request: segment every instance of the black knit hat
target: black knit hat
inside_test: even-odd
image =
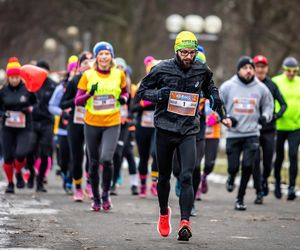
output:
[[[93,58],[93,54],[89,51],[86,51],[82,52],[79,56],[79,66],[84,60],[88,59],[92,59]]]
[[[245,66],[245,65],[250,64],[254,69],[255,67],[254,63],[251,57],[247,56],[242,56],[239,60],[237,64],[237,73],[240,69],[241,68]]]
[[[43,60],[39,61],[38,61],[36,66],[37,66],[44,69],[48,71],[50,71],[50,67],[48,63],[49,62],[47,62]]]

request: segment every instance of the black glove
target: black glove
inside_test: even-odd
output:
[[[98,87],[98,82],[94,84],[93,84],[89,93],[92,97],[93,96]]]
[[[263,126],[265,126],[267,123],[266,117],[264,116],[260,116],[258,120],[258,123],[262,125]]]
[[[160,89],[159,88],[157,95],[159,103],[160,102],[162,102],[168,100],[170,92],[170,88],[168,87],[164,87]]]
[[[279,114],[274,113],[272,118],[272,122],[276,121],[278,118],[281,118],[277,115]]]
[[[215,111],[217,112],[218,108],[220,110],[223,105],[223,103],[221,99],[220,98],[218,93],[213,93],[212,96],[211,94],[209,98],[210,102],[210,108]]]
[[[123,105],[127,103],[127,98],[123,96],[120,96],[118,100],[119,101],[121,105]]]
[[[231,116],[228,116],[229,120],[230,119],[232,123],[232,127],[236,127],[238,123],[238,120],[235,118]]]
[[[69,112],[63,111],[62,116],[61,114],[61,119],[62,123],[64,126],[68,126],[69,122],[69,118],[70,116]]]

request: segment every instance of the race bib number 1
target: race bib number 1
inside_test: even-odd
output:
[[[188,93],[183,92],[171,91],[170,93],[167,111],[181,115],[186,116],[195,116],[199,99],[199,95],[198,94]]]
[[[10,116],[5,119],[5,126],[15,128],[25,128],[26,126],[26,117],[24,113],[16,111],[7,111],[7,112],[9,115]]]

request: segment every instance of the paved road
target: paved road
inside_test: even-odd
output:
[[[96,213],[89,211],[90,200],[85,199],[83,203],[76,203],[72,201],[72,197],[65,195],[61,188],[61,183],[51,174],[47,194],[37,194],[30,190],[17,190],[15,195],[3,195],[4,183],[0,186],[0,248],[12,249],[28,248],[35,249],[300,249],[300,199],[293,202],[287,202],[285,198],[281,200],[275,200],[272,194],[267,197],[264,205],[253,205],[254,189],[249,189],[245,200],[248,207],[247,212],[234,211],[233,206],[235,193],[226,193],[224,185],[211,183],[209,187],[209,193],[203,196],[203,200],[196,203],[199,213],[198,217],[192,218],[193,236],[189,242],[185,243],[176,241],[176,231],[179,221],[179,212],[178,201],[172,189],[170,204],[173,210],[172,225],[174,230],[168,238],[161,238],[156,231],[156,225],[158,210],[156,198],[150,196],[146,199],[141,199],[130,195],[127,175],[124,185],[119,188],[119,196],[113,198],[114,207],[112,211]]]

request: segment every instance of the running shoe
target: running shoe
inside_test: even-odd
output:
[[[295,192],[294,187],[289,187],[288,190],[288,194],[287,199],[288,201],[292,201],[293,200],[297,198],[295,197],[297,197]]]
[[[176,196],[179,197],[180,195],[181,189],[181,185],[179,180],[177,179],[176,178],[175,192]]]
[[[177,240],[182,241],[189,241],[189,240],[192,236],[192,231],[190,226],[190,222],[186,220],[181,220],[180,223],[178,231]]]
[[[264,192],[258,192],[255,201],[254,199],[254,204],[263,204],[263,200]]]
[[[16,173],[16,187],[19,189],[21,189],[25,187],[25,183],[24,181],[22,172],[18,173]]]
[[[85,189],[84,188],[84,193],[88,198],[92,199],[93,198],[92,187],[91,189],[91,184],[87,183]]]
[[[197,201],[201,201],[201,187],[199,186],[196,193],[196,199]]]
[[[32,174],[30,174],[30,175],[27,182],[27,188],[32,189],[34,186],[34,177],[35,177],[34,173]]]
[[[235,203],[235,210],[244,211],[247,209],[247,206],[245,205],[243,200],[241,199],[237,199]]]
[[[73,195],[72,184],[73,183],[67,183],[66,182],[65,187],[64,189],[67,195]]]
[[[204,173],[204,175],[202,175],[201,182],[200,187],[201,185],[201,193],[205,194],[206,193],[208,192],[208,190],[207,177]]]
[[[77,202],[82,202],[83,200],[83,192],[81,188],[77,189],[76,188],[73,196],[74,201]]]
[[[141,185],[140,190],[139,197],[142,198],[146,198],[147,194],[147,192],[146,185]]]
[[[275,183],[275,187],[274,194],[277,199],[281,199],[282,195],[281,190],[281,185],[280,181],[276,181]]]
[[[138,191],[138,187],[136,185],[132,185],[131,188],[131,194],[134,195],[138,195],[139,194]]]
[[[226,183],[226,188],[228,192],[232,192],[233,191],[235,187],[234,182],[235,178],[231,175],[229,175],[227,180]]]
[[[112,186],[110,190],[110,195],[118,196],[116,195],[118,195],[116,185],[115,184],[113,185]]]
[[[9,183],[5,191],[5,193],[10,194],[14,194],[15,193],[14,190],[14,183],[10,182],[12,183]]]
[[[93,211],[97,212],[101,210],[101,204],[99,200],[98,201],[94,200],[91,205],[91,206],[90,210]]]
[[[117,185],[120,186],[123,184],[123,179],[121,175],[120,175],[117,180]]]
[[[172,230],[171,223],[171,209],[172,208],[168,207],[168,214],[166,215],[159,215],[159,219],[157,225],[157,230],[159,234],[163,237],[166,237],[170,235]]]
[[[193,205],[190,215],[190,216],[194,217],[197,216],[197,211],[195,207],[195,205]]]
[[[108,192],[103,192],[102,195],[102,207],[104,211],[107,211],[112,209],[112,204],[110,196],[109,196]]]
[[[150,190],[152,194],[152,195],[156,197],[158,195],[157,192],[157,183],[156,182],[152,182],[152,184]]]
[[[43,183],[37,183],[36,192],[47,192],[46,188],[44,187]]]

